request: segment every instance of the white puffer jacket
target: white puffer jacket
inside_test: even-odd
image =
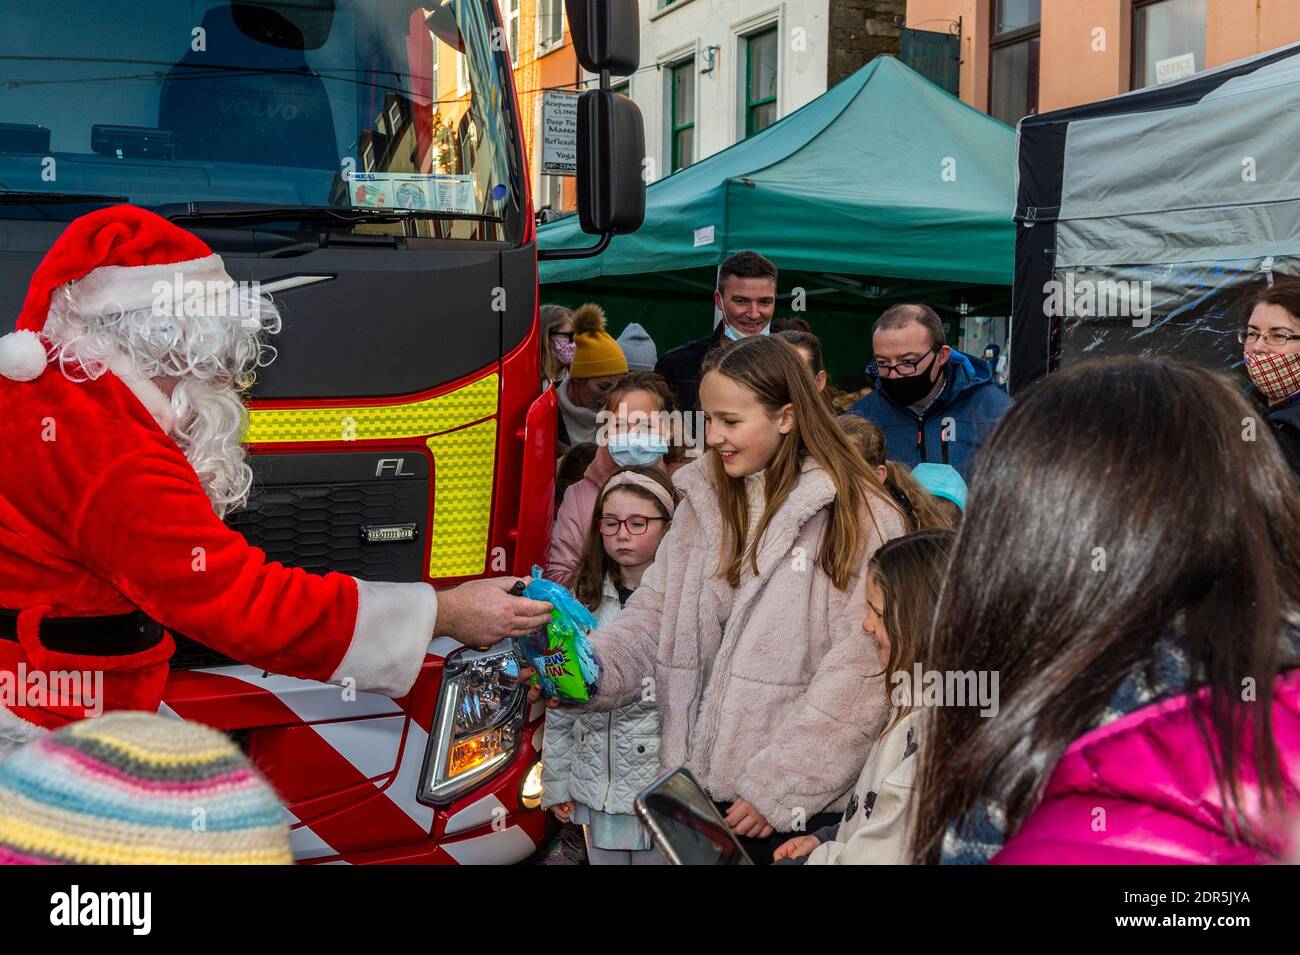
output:
[[[608,813],[633,814],[635,796],[655,779],[659,771],[659,713],[654,703],[637,701],[607,712],[554,709],[547,711],[542,757],[543,807],[570,802]],[[606,576],[601,603],[595,614],[599,626],[611,621],[620,609],[617,589]]]

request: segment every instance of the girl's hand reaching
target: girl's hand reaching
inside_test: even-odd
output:
[[[585,704],[563,701],[554,697],[546,697],[546,705],[548,709],[564,708],[579,710],[584,708]],[[523,685],[528,685],[532,677],[536,672],[535,668],[528,666],[522,666],[516,681]],[[543,694],[540,685],[529,686],[527,701],[531,704],[543,698]]]
[[[551,812],[559,822],[566,823],[570,822],[571,817],[574,807],[572,803],[567,802],[555,804],[551,806]]]
[[[774,861],[789,858],[799,858],[807,856],[822,843],[814,835],[801,835],[788,840],[776,849],[773,856]]]
[[[736,835],[760,839],[765,839],[773,833],[774,829],[757,809],[743,799],[737,798],[732,804],[725,817],[725,821]]]
[[[535,668],[528,666],[521,666],[517,680],[521,685],[528,686],[531,679],[537,672]],[[528,690],[528,702],[532,704],[543,698],[543,694],[540,685],[531,685]],[[559,699],[551,697],[546,699],[546,705],[548,709],[555,709],[561,705]]]

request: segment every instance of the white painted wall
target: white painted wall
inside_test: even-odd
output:
[[[826,91],[827,66],[828,0],[679,0],[664,8],[659,0],[639,0],[641,12],[641,45],[640,70],[630,78],[630,95],[640,108],[644,119],[647,156],[654,161],[654,179],[663,178],[671,170],[669,126],[670,92],[666,67],[690,56],[695,56],[695,162],[744,138],[744,85],[746,72],[744,37],[776,23],[778,30],[778,118],[784,117]],[[711,72],[700,73],[707,67],[706,48],[716,45]]]

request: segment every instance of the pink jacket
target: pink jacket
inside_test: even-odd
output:
[[[620,469],[610,455],[607,447],[601,446],[581,479],[567,488],[557,513],[553,528],[544,577],[569,587],[578,568],[591,524],[594,506],[600,490],[608,479]]]
[[[1286,861],[1288,842],[1294,851],[1300,816],[1300,667],[1277,677],[1271,716],[1290,820],[1257,826],[1277,838],[1275,857],[1232,841],[1225,830],[1223,805],[1205,748],[1191,719],[1187,694],[1139,710],[1079,738],[1066,751],[1054,771],[1038,807],[992,861],[996,864],[1255,864]],[[1255,776],[1248,766],[1242,778],[1243,805],[1254,806],[1259,795]],[[1253,752],[1248,740],[1241,756],[1248,759]]]

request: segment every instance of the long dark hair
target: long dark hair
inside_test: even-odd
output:
[[[932,711],[920,768],[914,860],[937,861],[947,826],[969,820],[978,806],[1001,805],[1009,837],[1029,815],[1065,749],[1087,730],[1131,672],[1154,663],[1156,643],[1169,634],[1184,642],[1191,671],[1187,690],[1208,687],[1208,700],[1192,709],[1225,805],[1224,825],[1233,837],[1258,847],[1263,834],[1244,817],[1241,781],[1250,758],[1263,805],[1280,798],[1281,780],[1270,715],[1275,676],[1294,661],[1283,649],[1282,630],[1300,605],[1300,499],[1279,448],[1256,413],[1225,379],[1188,363],[1117,357],[1057,373],[1040,382],[1007,411],[977,459],[966,520],[959,534],[936,622],[929,669],[996,672],[1000,683],[999,714],[983,719],[973,707],[939,707]],[[1257,704],[1243,705],[1244,681],[1254,682]]]
[[[716,371],[753,392],[764,409],[773,414],[790,403],[795,411],[795,429],[783,436],[765,474],[765,509],[750,540],[746,540],[748,504],[742,480],[728,476],[717,453],[710,450],[712,471],[727,532],[722,536],[718,575],[735,588],[747,553],[757,574],[757,545],[771,520],[797,484],[804,456],[811,456],[834,483],[836,493],[816,562],[838,590],[844,590],[863,555],[866,538],[864,520],[870,520],[882,540],[872,501],[899,510],[879,479],[834,420],[828,405],[815,390],[803,359],[792,345],[772,336],[754,335],[713,348],[701,366],[700,379]]]

